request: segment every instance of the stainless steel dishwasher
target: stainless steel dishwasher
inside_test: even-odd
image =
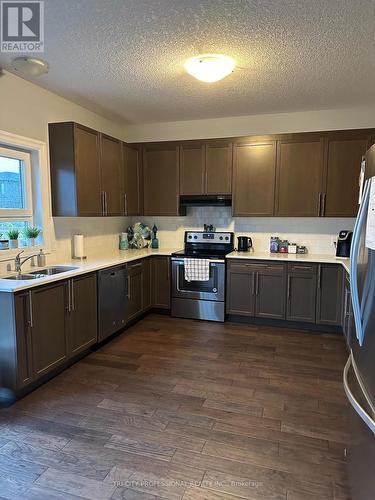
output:
[[[98,323],[99,340],[103,340],[115,333],[125,326],[127,315],[128,289],[127,265],[122,265],[99,271],[98,276]]]

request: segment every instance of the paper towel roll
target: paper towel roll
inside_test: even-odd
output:
[[[82,258],[85,256],[84,253],[84,237],[82,234],[78,234],[73,236],[73,256],[77,258]]]

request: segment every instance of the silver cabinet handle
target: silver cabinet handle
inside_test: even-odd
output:
[[[260,294],[259,293],[259,274],[260,273],[256,272],[256,295]]]
[[[253,272],[252,289],[252,295],[255,295],[256,293],[256,272]]]
[[[104,191],[101,191],[101,208],[102,216],[106,215],[105,214],[104,199]]]
[[[353,361],[353,356],[351,352],[348,359],[343,372],[343,384],[346,395],[351,405],[358,415],[364,421],[371,431],[375,434],[375,421],[366,412],[355,398],[353,394],[350,389],[347,378],[349,369],[352,364],[353,369],[359,384],[360,385],[366,399],[375,414],[375,408],[372,408],[371,402],[369,400],[366,393],[363,391],[363,387],[357,375],[355,364]]]
[[[70,279],[67,283],[68,297],[68,304],[66,309],[69,314],[71,311],[71,294]]]
[[[71,290],[71,311],[74,312],[75,310],[75,304],[74,287],[74,283],[73,279],[70,280]]]
[[[106,217],[108,214],[108,210],[107,197],[107,193],[108,192],[104,191],[104,209]]]
[[[28,293],[29,309],[29,324],[30,328],[33,328],[34,324],[33,321],[33,309],[32,298],[32,294],[31,289]]]
[[[321,215],[324,216],[325,214],[326,197],[326,193],[323,193],[322,198],[322,206]]]
[[[128,215],[127,200],[127,193],[124,193],[124,215]]]
[[[128,270],[134,269],[138,267],[141,267],[142,265],[142,263],[139,263],[135,264],[129,266],[128,264]]]
[[[322,193],[320,192],[318,197],[317,210],[317,215],[320,216],[322,215]]]
[[[131,283],[130,276],[127,277],[128,283],[128,300],[132,299],[131,298]]]
[[[319,265],[318,268],[318,281],[317,286],[319,290],[321,287],[321,265]]]
[[[291,277],[292,276],[288,275],[287,288],[287,299],[290,300],[291,295],[290,293],[291,281]]]

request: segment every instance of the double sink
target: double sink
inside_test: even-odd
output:
[[[3,278],[9,280],[28,280],[37,279],[45,277],[49,277],[60,273],[72,271],[78,269],[78,267],[68,266],[57,266],[53,267],[49,267],[37,270],[32,272],[26,273],[20,273],[16,275]]]

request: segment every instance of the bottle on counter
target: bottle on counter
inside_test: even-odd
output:
[[[46,265],[46,256],[42,249],[41,248],[37,256],[37,266],[40,267],[45,267]]]
[[[279,251],[279,243],[280,241],[278,237],[271,236],[270,241],[270,252],[273,253],[278,253]]]
[[[128,233],[124,232],[120,234],[119,239],[119,249],[122,250],[126,250],[129,248],[128,237]]]
[[[288,240],[282,240],[279,246],[279,252],[282,253],[288,253],[288,248],[289,244]]]
[[[297,252],[297,244],[295,243],[289,243],[288,248],[288,253],[292,254],[296,254]]]

